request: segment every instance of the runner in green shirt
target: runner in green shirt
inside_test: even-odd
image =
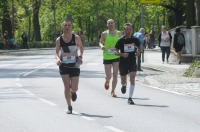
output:
[[[112,86],[111,95],[112,97],[116,97],[115,93],[115,89],[117,84],[117,80],[119,63],[119,57],[115,55],[115,47],[116,43],[121,36],[122,36],[121,32],[116,30],[115,28],[115,24],[113,19],[109,19],[107,22],[107,24],[108,30],[104,31],[101,36],[100,40],[99,45],[103,51],[103,62],[105,70],[106,77],[105,78],[105,82],[104,86],[107,91],[109,88],[109,83],[113,75]],[[113,74],[112,71],[112,67],[113,69]]]

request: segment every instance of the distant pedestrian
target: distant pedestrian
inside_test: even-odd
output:
[[[99,45],[101,49],[102,51],[103,49],[103,62],[106,76],[105,78],[105,82],[104,86],[106,90],[108,90],[110,85],[109,83],[112,77],[112,86],[111,95],[112,97],[116,97],[115,90],[117,83],[118,74],[119,64],[119,56],[116,56],[115,53],[115,47],[116,43],[121,36],[122,36],[121,32],[115,29],[115,23],[113,19],[109,19],[107,22],[107,24],[108,30],[104,31],[101,36],[100,38]]]
[[[26,33],[24,32],[23,31],[22,36],[21,34],[23,48],[29,49],[28,48],[28,44],[27,43],[28,37]]]
[[[162,26],[161,29],[162,30],[158,38],[159,43],[159,47],[161,47],[162,55],[162,61],[164,65],[165,59],[165,54],[167,54],[166,57],[167,63],[169,63],[170,50],[172,38],[171,33],[167,31],[167,27],[166,26]]]
[[[137,70],[139,71],[143,71],[141,68],[141,59],[144,54],[144,44],[145,40],[144,42],[145,38],[145,30],[146,29],[142,28],[137,32],[133,34],[135,35],[132,35],[139,39],[140,45],[140,51],[141,51],[139,56],[137,58]]]
[[[56,60],[58,62],[56,62],[59,67],[59,71],[63,81],[64,86],[64,90],[65,98],[67,102],[68,106],[67,114],[72,114],[72,109],[71,100],[75,102],[77,98],[77,94],[76,93],[78,89],[79,80],[80,70],[80,65],[84,62],[82,61],[83,51],[83,46],[81,40],[81,38],[76,34],[72,33],[72,22],[69,20],[67,20],[63,22],[61,26],[63,33],[61,36],[56,39],[56,56],[55,54]]]
[[[9,40],[8,33],[7,29],[4,33],[3,37],[4,39],[5,45],[6,43],[6,48],[9,49],[10,49]]]
[[[137,69],[136,62],[136,55],[140,55],[140,43],[137,37],[132,36],[133,31],[133,27],[131,23],[127,23],[125,24],[124,25],[124,30],[125,36],[122,37],[117,41],[115,54],[118,56],[120,56],[119,68],[121,79],[121,85],[122,83],[121,91],[124,95],[126,92],[127,80],[127,76],[129,73],[130,77],[130,86],[129,93],[128,104],[134,104],[132,98],[135,87],[135,78]]]
[[[152,49],[150,48],[155,48],[155,47],[154,43],[155,39],[154,33],[155,34],[153,27],[152,27],[149,33],[149,48]]]
[[[176,33],[174,35],[174,39],[173,43],[174,41],[173,46],[177,54],[177,61],[180,65],[181,64],[182,50],[184,46],[185,48],[185,38],[179,27],[177,27],[175,31]]]

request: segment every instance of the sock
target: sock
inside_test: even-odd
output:
[[[132,98],[134,90],[135,85],[130,85],[129,96],[129,98]]]

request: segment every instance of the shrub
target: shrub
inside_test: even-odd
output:
[[[197,68],[200,68],[200,60],[194,60],[192,64],[190,65],[189,70],[188,68],[184,74],[185,77],[196,77],[194,73]]]

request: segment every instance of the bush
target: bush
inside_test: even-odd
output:
[[[50,48],[55,47],[55,42],[28,42],[29,49],[30,48]]]
[[[185,77],[197,77],[195,74],[195,70],[199,68],[200,68],[200,60],[197,60],[193,61],[194,62],[190,65],[189,70],[188,68],[184,74]]]

